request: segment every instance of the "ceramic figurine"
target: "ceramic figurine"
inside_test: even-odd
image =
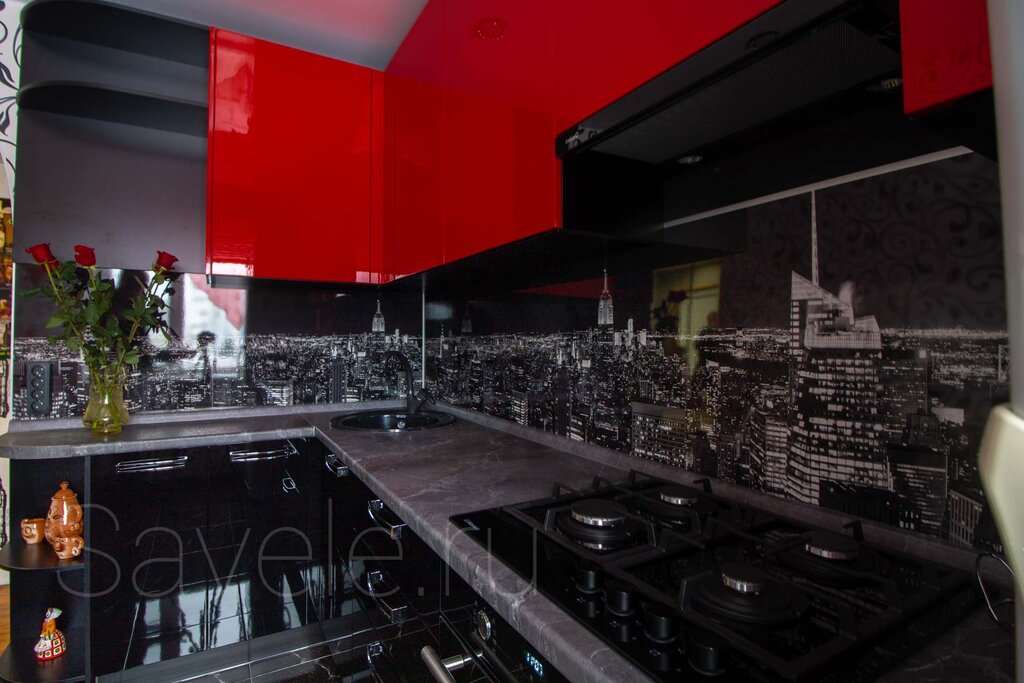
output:
[[[22,536],[26,543],[31,544],[38,544],[44,540],[45,518],[27,518],[21,520],[20,527]]]
[[[68,482],[60,482],[60,488],[51,499],[51,504],[46,518],[44,535],[47,541],[56,548],[59,539],[67,539],[81,536],[83,529],[83,512],[76,493],[68,488]]]
[[[36,659],[40,661],[49,661],[63,656],[66,651],[66,642],[63,633],[55,628],[55,620],[63,613],[60,609],[52,607],[46,611],[39,639],[34,648]]]

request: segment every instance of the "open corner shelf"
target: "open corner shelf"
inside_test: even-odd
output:
[[[24,109],[117,123],[200,137],[206,137],[208,125],[207,107],[197,103],[134,92],[115,90],[101,86],[74,82],[50,81],[23,87],[18,96],[18,105]]]
[[[209,59],[208,29],[163,18],[96,0],[33,0],[22,11],[22,26],[26,32],[49,35],[195,66],[206,67]]]
[[[85,680],[83,652],[84,643],[77,643],[77,650],[71,642],[68,651],[63,657],[47,662],[38,662],[35,658],[31,646],[22,647],[16,652],[13,640],[0,657],[0,679],[14,683],[72,683]]]
[[[84,569],[85,563],[81,557],[68,560],[62,560],[57,557],[50,545],[44,542],[37,544],[28,544],[19,538],[10,541],[0,549],[0,568],[10,571],[70,571]],[[0,678],[8,679],[0,673]]]

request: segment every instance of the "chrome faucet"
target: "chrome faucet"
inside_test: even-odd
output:
[[[406,377],[407,413],[416,415],[425,403],[435,403],[435,400],[425,388],[420,388],[418,391],[414,389],[414,383],[412,367],[410,361],[405,355],[398,351],[390,350],[385,353],[384,362],[384,368],[393,358],[397,358],[402,365]]]

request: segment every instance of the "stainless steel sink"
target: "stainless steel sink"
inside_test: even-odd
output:
[[[456,420],[453,415],[435,411],[419,411],[413,414],[407,411],[383,410],[372,410],[336,416],[330,420],[331,427],[338,429],[346,429],[389,432],[399,432],[438,428],[452,424]]]

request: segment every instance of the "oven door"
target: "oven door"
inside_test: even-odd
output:
[[[464,581],[447,567],[438,632],[439,652],[446,654],[455,652],[466,660],[472,660],[484,680],[493,683],[567,683],[567,679],[558,672],[555,667],[536,651],[528,641],[503,619]],[[441,660],[441,665],[458,662],[455,656]],[[428,664],[432,673],[439,672],[436,661]],[[444,682],[448,679],[435,675],[433,679]],[[431,653],[424,653],[425,662]]]

